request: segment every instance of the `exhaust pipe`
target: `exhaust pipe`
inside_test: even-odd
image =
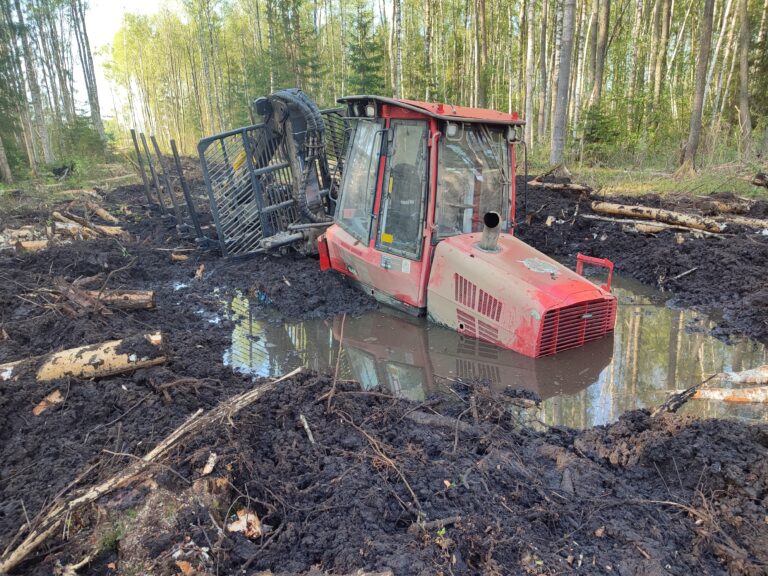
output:
[[[483,217],[484,226],[481,240],[478,244],[478,248],[484,251],[491,252],[496,252],[498,249],[498,240],[500,232],[500,226],[501,220],[500,215],[496,212],[491,211],[485,213]]]

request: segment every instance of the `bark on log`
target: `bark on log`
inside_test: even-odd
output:
[[[725,200],[716,200],[706,199],[705,203],[705,207],[713,212],[720,214],[745,214],[751,209],[755,202],[747,199]]]
[[[732,383],[747,384],[768,384],[768,365],[764,365],[751,369],[738,372],[728,372],[718,375],[723,379]]]
[[[654,222],[625,218],[617,218],[592,214],[580,214],[579,218],[609,222],[624,225],[624,231],[630,232],[649,233],[658,233],[666,229],[684,232],[689,232],[695,235],[703,235],[715,237],[723,237],[720,233],[717,234],[698,229],[690,228],[686,226],[680,225],[667,224],[662,222]]]
[[[156,307],[155,291],[109,290],[102,291],[94,290],[88,290],[84,292],[89,296],[97,300],[110,307],[128,310],[145,309],[152,309]]]
[[[20,241],[15,244],[16,249],[25,252],[36,252],[47,248],[49,244],[49,240],[31,240],[29,241]]]
[[[32,240],[36,234],[33,226],[26,226],[18,229],[14,229],[8,228],[4,229],[0,235],[5,238],[10,242]]]
[[[717,220],[727,224],[739,225],[757,229],[768,229],[768,220],[747,217],[734,215],[730,215],[726,217],[718,217]]]
[[[66,235],[78,239],[87,239],[99,236],[95,231],[91,229],[74,222],[70,222],[54,221],[52,231],[54,235],[57,234]]]
[[[69,300],[79,308],[83,310],[93,310],[106,315],[113,313],[97,299],[93,297],[78,287],[68,283],[65,279],[59,277],[54,279],[53,283],[55,287],[63,296]]]
[[[111,224],[118,224],[119,220],[108,212],[103,208],[97,204],[88,200],[86,203],[86,207],[94,213],[100,218],[105,221]]]
[[[594,212],[605,214],[623,216],[634,218],[659,221],[664,223],[716,233],[722,232],[724,225],[711,219],[695,215],[684,214],[663,209],[640,206],[626,205],[596,201],[591,203],[591,207]]]
[[[694,394],[693,398],[698,399],[717,400],[729,403],[764,403],[768,402],[768,386],[754,387],[736,389],[726,388],[704,388],[700,389]]]
[[[560,190],[570,190],[580,192],[586,192],[591,193],[592,189],[586,186],[577,184],[567,183],[542,182],[535,179],[528,182],[528,186]]]
[[[32,370],[36,371],[36,379],[41,382],[45,382],[68,376],[84,379],[105,377],[165,363],[166,359],[163,349],[163,335],[159,332],[70,349],[41,356],[0,365],[0,381],[11,381]]]

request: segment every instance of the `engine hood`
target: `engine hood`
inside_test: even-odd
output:
[[[605,315],[603,310],[585,309],[580,311],[573,307],[583,304],[608,301],[609,313],[615,311],[615,298],[608,292],[509,234],[500,234],[497,252],[488,252],[477,247],[482,235],[477,233],[452,237],[441,241],[436,247],[428,289],[427,303],[428,313],[433,320],[484,340],[534,356],[539,354],[542,335],[542,323],[548,312],[564,309],[573,310],[573,318],[568,318],[568,330],[581,322],[579,329],[589,336],[591,327],[584,325],[594,314]]]

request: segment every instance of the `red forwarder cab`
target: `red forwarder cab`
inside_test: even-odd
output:
[[[577,272],[585,262],[609,268],[608,283],[599,287],[512,236],[515,211],[515,146],[517,129],[524,124],[516,114],[372,96],[352,96],[343,99],[352,128],[334,223],[319,240],[321,266],[344,274],[382,302],[415,314],[427,314],[430,319],[466,335],[534,357],[553,354],[599,338],[613,330],[616,314],[616,299],[610,292],[611,262],[578,255]],[[485,223],[497,224],[498,241],[490,247],[482,242]]]

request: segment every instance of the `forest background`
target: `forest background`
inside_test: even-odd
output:
[[[695,168],[720,174],[710,187],[731,180],[734,171],[753,172],[765,166],[768,149],[768,0],[174,0],[148,15],[126,14],[110,46],[101,48],[107,57],[106,74],[121,102],[108,115],[102,112],[85,15],[89,7],[84,0],[0,0],[0,180],[6,182],[49,177],[51,168],[72,166],[81,175],[97,164],[115,159],[130,144],[129,127],[157,135],[161,144],[175,138],[182,152],[193,156],[198,138],[253,122],[249,102],[283,87],[299,86],[325,108],[344,94],[366,93],[516,111],[528,121],[524,132],[533,165],[542,169],[562,163],[588,177],[606,177],[605,173],[690,175]],[[78,103],[76,85],[83,86],[84,102]]]

